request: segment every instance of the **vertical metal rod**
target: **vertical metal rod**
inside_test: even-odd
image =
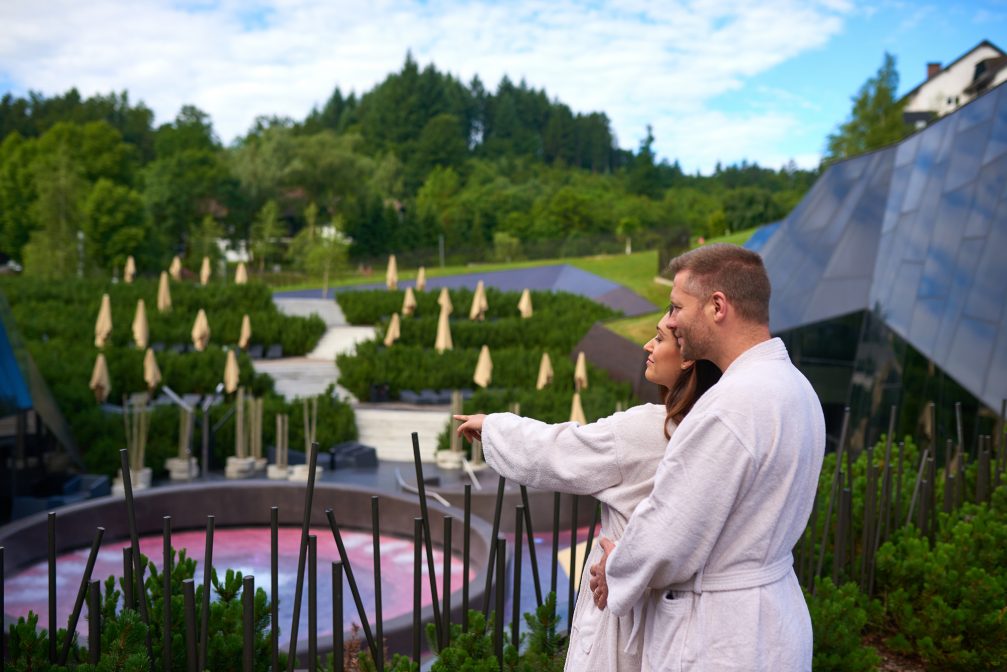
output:
[[[895,510],[893,524],[893,532],[902,527],[902,488],[904,465],[904,441],[898,442],[898,460],[896,480]]]
[[[309,535],[308,566],[308,583],[307,587],[308,599],[308,672],[316,672],[317,666],[317,594],[318,586],[317,563],[317,539],[315,535]]]
[[[451,637],[450,631],[451,617],[451,575],[453,554],[452,549],[452,530],[453,516],[443,516],[443,541],[442,545],[443,553],[443,568],[442,572],[443,586],[442,590],[443,602],[442,614],[443,622],[443,639],[441,643],[441,647],[449,646]]]
[[[342,564],[336,560],[331,564],[332,580],[332,602],[333,610],[332,614],[333,642],[333,672],[344,672],[343,609],[343,593]]]
[[[243,576],[242,603],[243,627],[243,672],[252,672],[254,667],[254,592],[254,576]]]
[[[462,632],[468,632],[469,593],[469,587],[470,579],[469,575],[470,565],[471,508],[471,484],[465,484],[464,489],[463,555],[462,601]]]
[[[585,552],[582,567],[582,574],[588,571],[588,562],[594,541],[595,529],[599,524],[600,520],[600,505],[595,503],[592,521],[589,530]]]
[[[496,572],[496,579],[494,637],[495,652],[500,665],[500,669],[503,670],[504,616],[504,605],[506,586],[506,540],[503,536],[496,538],[496,553],[497,561],[495,566]]]
[[[196,621],[195,612],[195,600],[194,579],[184,579],[182,583],[183,593],[183,603],[186,633],[186,650],[187,672],[195,672],[199,669],[197,659]]]
[[[528,545],[528,550],[530,559],[537,606],[541,606],[543,602],[543,598],[537,558],[537,554],[532,523],[531,509],[526,485],[520,485],[522,504],[524,508],[525,523]]]
[[[212,571],[213,541],[215,519],[214,515],[208,515],[205,542],[202,602],[201,608],[200,623],[199,656],[198,655],[199,670],[206,670],[208,661],[209,615],[209,609]]]
[[[420,652],[422,597],[422,518],[417,516],[414,520],[414,552],[413,601],[412,656],[414,662],[419,664]]]
[[[443,630],[438,595],[436,576],[436,570],[433,555],[432,539],[429,512],[427,505],[422,463],[420,457],[420,451],[418,433],[414,432],[411,435],[415,468],[421,515],[423,519],[425,548],[426,552],[431,596],[436,637],[436,641],[443,641]]]
[[[372,523],[373,558],[375,623],[375,635],[377,647],[377,655],[375,662],[378,672],[382,672],[384,668],[384,650],[383,627],[381,564],[380,541],[379,496],[372,496],[371,501]]]
[[[48,655],[50,664],[57,664],[57,593],[56,570],[56,512],[49,512],[47,532],[48,540]]]
[[[91,547],[67,629],[66,638],[59,659],[59,665],[66,665],[70,648],[76,636],[76,629],[82,607],[84,603],[94,566],[105,530],[103,527],[98,527]],[[1,639],[6,633],[0,633]],[[0,611],[0,618],[2,618],[2,611]]]
[[[122,549],[123,559],[123,589],[124,609],[136,610],[136,605],[134,595],[134,587],[132,557],[131,549],[127,546]]]
[[[270,602],[271,624],[270,640],[271,658],[271,670],[279,672],[278,649],[279,630],[278,607],[278,506],[272,506],[270,514],[271,522],[271,569]]]
[[[127,512],[128,525],[130,534],[135,584],[136,588],[135,592],[138,599],[141,620],[147,627],[146,642],[146,649],[152,671],[154,666],[154,660],[149,626],[150,622],[148,611],[143,568],[139,545],[135,511],[135,506],[131,482],[131,476],[126,449],[120,449],[120,459]]]
[[[1005,419],[1007,419],[1007,399],[1002,399],[1000,413],[995,424],[996,438],[995,442],[998,466],[998,470],[1002,472],[1007,466],[1007,446],[1005,446],[1004,431]]]
[[[821,576],[822,572],[834,505],[836,500],[840,496],[842,462],[849,424],[850,414],[850,409],[847,405],[844,411],[839,440],[837,447],[835,467],[823,524],[818,560],[812,579],[812,594],[816,594],[817,586],[817,578]]]
[[[5,593],[4,589],[5,577],[5,547],[0,545],[0,627],[4,626],[3,619],[3,615],[5,612]],[[0,666],[3,666],[6,659],[6,632],[0,632]]]
[[[88,596],[88,662],[96,666],[100,658],[101,619],[100,608],[100,581],[92,580],[89,585]],[[2,653],[2,644],[0,644],[0,653]],[[0,654],[0,661],[4,658]],[[0,640],[5,639],[0,636]]]
[[[491,589],[494,571],[494,564],[496,557],[496,544],[491,544],[486,576],[484,591],[484,615],[488,618],[491,606],[491,600],[492,598]],[[505,485],[505,480],[503,476],[499,476],[498,485],[491,539],[496,539],[499,534],[501,516]]]
[[[318,442],[312,442],[309,461],[308,481],[305,493],[305,502],[298,561],[297,576],[294,597],[288,660],[288,672],[292,672],[296,663],[296,653],[301,603],[308,541],[310,520],[319,448]]]
[[[377,656],[376,647],[367,616],[360,595],[339,529],[332,509],[326,509],[325,511],[337,548],[340,558],[351,592],[365,637],[372,654],[372,658],[376,660]]]
[[[867,591],[867,576],[869,572],[870,546],[874,536],[872,526],[874,518],[876,491],[876,482],[873,447],[868,446],[866,450],[866,481],[864,493],[864,504],[862,524],[861,555],[859,566],[859,575],[861,589],[865,592]]]
[[[960,455],[964,453],[964,440],[961,402],[955,402],[956,433],[958,442],[958,450]]]
[[[511,639],[512,644],[516,649],[519,645],[519,641],[521,613],[521,590],[522,568],[522,547],[523,523],[526,510],[523,505],[517,505],[515,509],[515,532],[513,566],[513,585]]]
[[[172,666],[171,641],[171,579],[172,575],[171,522],[171,516],[163,516],[163,525],[162,592],[163,596],[162,651],[162,665],[164,672],[171,672]]]
[[[838,518],[835,533],[835,539],[833,553],[833,566],[832,579],[834,584],[839,585],[839,576],[846,559],[846,541],[847,537],[848,521],[846,514],[847,509],[845,505],[847,496],[850,491],[848,488],[843,488],[839,494],[839,503]]]
[[[572,508],[570,534],[570,556],[569,571],[568,594],[568,632],[572,632],[572,623],[575,606],[576,590],[577,540],[578,496],[575,494],[571,496]]]
[[[921,457],[917,475],[906,519],[906,525],[910,524],[913,519],[913,514],[918,497],[920,493],[920,486],[926,466],[927,458],[929,454],[929,449],[925,449]]]
[[[560,519],[561,493],[554,493],[553,512],[553,532],[551,552],[551,569],[550,590],[557,598],[558,580],[558,558]]]

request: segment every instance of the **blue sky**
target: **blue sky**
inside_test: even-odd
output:
[[[848,116],[851,95],[880,67],[885,50],[897,56],[903,92],[921,82],[928,61],[949,63],[985,38],[1007,49],[1007,0],[925,2],[834,0],[672,0],[662,2],[547,0],[453,0],[349,2],[342,0],[30,0],[4,0],[0,10],[0,92],[57,94],[75,85],[84,95],[125,90],[155,110],[157,124],[172,120],[183,104],[194,104],[210,114],[219,135],[226,143],[246,132],[258,114],[302,118],[337,86],[360,94],[400,67],[408,50],[422,66],[430,63],[467,81],[477,74],[490,89],[505,75],[545,90],[580,112],[603,111],[609,115],[620,146],[635,149],[651,124],[659,157],[679,161],[686,171],[709,173],[717,162],[728,164],[746,160],[777,168],[791,160],[804,167],[817,165],[828,133]]]

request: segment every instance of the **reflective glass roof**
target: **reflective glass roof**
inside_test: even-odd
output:
[[[778,333],[861,310],[875,310],[888,326],[989,406],[999,410],[1001,399],[1007,398],[1007,125],[1007,85],[998,87],[898,144],[830,166],[798,206],[759,246],[772,282],[771,329]]]

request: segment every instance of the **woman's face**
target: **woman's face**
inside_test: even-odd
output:
[[[643,346],[648,355],[645,376],[650,382],[671,388],[677,380],[683,369],[692,363],[683,360],[677,341],[672,334],[668,322],[670,315],[665,313],[657,326],[656,335]]]

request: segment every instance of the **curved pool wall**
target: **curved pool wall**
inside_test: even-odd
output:
[[[134,497],[137,531],[140,536],[162,533],[164,515],[171,515],[173,531],[205,529],[208,515],[215,515],[215,527],[269,527],[271,506],[278,506],[279,525],[301,527],[306,489],[304,483],[257,481],[212,482],[166,486],[136,492]],[[417,496],[383,492],[344,484],[316,483],[310,522],[312,526],[329,528],[325,510],[331,507],[341,528],[371,531],[371,497],[380,494],[381,534],[413,539],[414,519],[421,515]],[[96,526],[105,528],[104,542],[128,538],[129,530],[124,498],[109,496],[57,509],[56,540],[58,554],[92,545]],[[0,545],[5,547],[4,572],[7,577],[48,556],[47,513],[40,513],[0,528]],[[471,520],[470,563],[475,575],[469,585],[470,605],[481,606],[492,530],[488,523],[474,515]],[[442,545],[443,517],[453,516],[452,552],[461,554],[463,547],[463,509],[455,507],[447,508],[428,498],[432,541],[437,545]],[[412,642],[412,613],[384,621],[384,634],[390,652],[409,653]],[[452,599],[452,622],[460,622],[462,613],[460,599]],[[318,654],[331,652],[332,640],[327,637],[318,639]],[[307,653],[306,633],[300,632],[298,649],[299,659]],[[421,614],[424,623],[432,621],[432,606],[426,606]],[[345,595],[344,611],[355,612],[352,597]],[[256,578],[256,585],[268,589],[268,577]],[[305,598],[301,610],[308,607]]]

